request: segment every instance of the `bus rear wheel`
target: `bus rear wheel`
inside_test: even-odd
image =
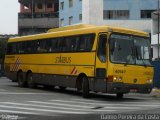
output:
[[[18,72],[17,79],[19,88],[20,87],[25,87],[26,85],[26,83],[23,78],[23,73],[22,72]]]
[[[83,98],[89,98],[89,82],[87,78],[88,77],[83,77],[82,80],[82,94]]]
[[[32,73],[28,73],[27,78],[27,84],[29,88],[36,88],[36,84],[34,82]]]

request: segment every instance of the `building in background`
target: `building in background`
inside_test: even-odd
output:
[[[21,7],[19,15],[18,24],[19,35],[33,34],[38,33],[46,32],[48,29],[53,28],[71,25],[83,23],[85,24],[108,25],[121,26],[129,28],[137,29],[146,31],[147,32],[151,33],[151,13],[157,9],[157,0],[19,0],[20,5]]]
[[[60,27],[70,25],[76,24],[78,23],[82,23],[82,1],[84,1],[84,0],[59,0],[59,25]],[[86,0],[85,1],[86,2],[87,2]]]
[[[19,14],[18,25],[19,35],[24,35],[40,33],[46,32],[48,29],[77,24],[81,24],[81,23],[85,24],[106,25],[120,26],[129,28],[142,30],[152,34],[151,31],[152,22],[151,17],[153,16],[150,14],[157,10],[158,6],[158,0],[19,0],[20,5],[21,9]],[[152,36],[152,43],[154,52],[153,53],[154,58],[156,58],[157,51],[155,51],[157,48],[156,35]],[[156,26],[158,25],[153,25]]]
[[[151,31],[151,35],[152,41],[151,42],[153,50],[153,59],[157,59],[157,57],[160,61],[160,45],[158,50],[158,36],[159,38],[159,44],[160,42],[160,34],[158,33],[159,31],[160,32],[160,16],[159,19],[159,24],[158,21],[158,11],[156,11],[152,13],[152,22]],[[159,26],[159,30],[158,32],[158,25]],[[159,49],[159,54],[158,52]],[[159,34],[159,36],[157,35]]]
[[[106,24],[107,25],[122,26],[124,27],[136,29],[143,30],[150,33],[151,31],[151,13],[157,9],[157,1],[155,0],[59,0],[59,26],[65,26],[69,25],[82,23],[91,24],[102,25]]]
[[[20,6],[20,13],[18,15],[18,31],[19,35],[24,35],[40,33],[46,32],[47,30],[51,28],[55,28],[59,27],[58,19],[59,17],[58,11],[59,5],[58,6],[59,2],[58,0],[19,0]]]

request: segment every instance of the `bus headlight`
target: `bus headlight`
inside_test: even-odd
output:
[[[122,77],[115,77],[112,79],[116,82],[122,82]]]
[[[146,79],[146,83],[152,83],[154,81],[151,79],[147,80]]]

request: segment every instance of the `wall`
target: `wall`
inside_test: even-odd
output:
[[[145,31],[151,33],[151,26],[152,24],[151,19],[142,19],[141,16],[141,10],[156,10],[157,8],[157,1],[155,0],[104,0],[104,10],[129,10],[130,12],[130,16],[128,20],[104,20],[103,24],[106,24],[118,26],[124,26],[124,27],[136,29]]]
[[[78,20],[80,12],[81,14],[82,12],[82,21],[83,23],[101,25],[110,25],[119,26],[136,29],[145,31],[150,33],[151,31],[151,23],[152,25],[151,19],[147,19],[141,18],[141,10],[156,10],[157,8],[157,1],[155,0],[82,0],[82,3],[79,2],[79,0],[75,0],[73,8],[69,8],[68,5],[68,0],[60,0],[59,2],[59,6],[61,2],[64,1],[64,11],[60,10],[60,14],[59,23],[62,18],[64,18],[64,26],[68,25],[69,23],[69,16],[73,16],[74,17],[73,24],[80,23],[82,22]],[[129,19],[120,20],[116,19],[112,19],[104,20],[103,17],[103,10],[128,10],[130,11],[130,15]]]
[[[91,0],[83,0],[82,5],[82,14],[83,18],[82,16],[83,20],[82,19],[83,23],[88,24],[93,24],[100,25],[103,21],[103,0],[93,0],[95,1]]]
[[[64,19],[64,26],[68,25],[69,23],[69,17],[72,16],[73,16],[73,24],[81,23],[81,21],[79,21],[79,14],[83,13],[82,12],[82,2],[79,0],[73,0],[73,7],[69,8],[69,0],[59,0],[59,27],[60,25],[60,20],[63,19]],[[60,7],[61,2],[64,2],[64,10],[61,10]]]
[[[149,33],[151,32],[151,20],[104,20],[102,23],[102,24],[109,25],[117,26],[129,28],[134,29],[141,30],[145,31]]]
[[[142,19],[140,17],[140,11],[143,10],[152,10],[157,9],[157,1],[155,0],[104,0],[104,10],[130,10],[130,19],[133,20],[138,20]]]

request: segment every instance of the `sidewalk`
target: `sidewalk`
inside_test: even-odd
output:
[[[152,97],[156,97],[160,98],[160,89],[158,88],[153,88],[151,94]]]

